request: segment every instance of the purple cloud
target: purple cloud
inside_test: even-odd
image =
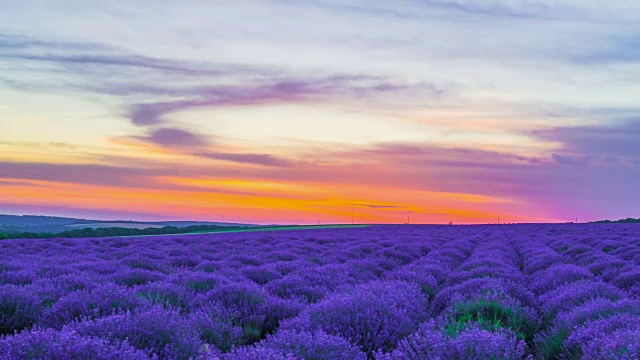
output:
[[[285,79],[275,78],[265,82],[248,82],[242,85],[232,86],[218,85],[185,89],[175,89],[174,94],[189,98],[185,99],[148,103],[132,104],[129,115],[133,124],[143,126],[160,124],[165,122],[164,116],[174,112],[195,108],[233,106],[248,106],[281,103],[291,103],[309,101],[321,101],[338,98],[349,99],[369,99],[379,95],[393,93],[407,92],[428,94],[430,99],[439,99],[447,95],[448,90],[429,84],[396,84],[387,80],[373,77],[351,76],[332,76],[313,78],[297,78],[293,76]]]
[[[46,187],[46,185],[40,184],[36,184],[31,182],[25,181],[12,181],[0,180],[0,186],[29,186],[42,187]]]
[[[131,107],[130,117],[133,124],[142,126],[159,124],[165,121],[164,116],[170,113],[195,108],[222,106],[257,105],[275,102],[292,102],[301,100],[313,93],[312,89],[301,84],[283,83],[277,83],[269,85],[220,86],[215,86],[186,90],[183,94],[193,99],[136,104]]]
[[[167,183],[158,181],[155,177],[179,177],[240,176],[237,171],[217,168],[213,170],[209,168],[191,164],[151,164],[147,161],[141,161],[123,158],[106,157],[108,161],[123,164],[119,166],[110,166],[90,164],[60,164],[38,163],[0,162],[0,172],[3,178],[18,180],[18,182],[10,181],[0,181],[0,186],[11,185],[36,186],[19,180],[34,180],[115,187],[130,187],[152,189],[166,189],[190,191],[203,191],[205,188]],[[205,191],[212,192],[245,195],[255,195],[255,193],[225,189],[220,189],[207,187]]]
[[[163,147],[172,148],[181,148],[198,147],[210,145],[210,142],[202,135],[191,132],[183,129],[175,128],[159,128],[151,131],[148,136],[136,137],[138,139],[152,143]]]
[[[613,125],[582,126],[568,127],[557,127],[552,129],[533,132],[533,135],[542,139],[560,142],[564,145],[561,153],[553,154],[553,159],[561,164],[576,165],[601,164],[632,164],[633,159],[640,153],[640,120],[630,120],[623,123],[617,123]]]
[[[440,167],[463,168],[501,168],[510,167],[514,164],[525,164],[532,165],[539,164],[545,161],[544,159],[529,157],[503,152],[490,151],[475,149],[453,148],[442,148],[434,146],[428,146],[406,143],[383,143],[373,148],[364,150],[364,154],[373,154],[385,157],[391,160],[399,162],[406,166],[423,166]]]
[[[576,165],[581,166],[588,165],[592,163],[593,159],[587,156],[575,156],[556,154],[552,154],[552,159],[556,162],[560,164],[567,165]]]
[[[0,202],[0,213],[5,214],[23,215],[58,216],[97,220],[106,220],[117,221],[122,219],[137,221],[160,221],[183,220],[183,218],[170,216],[120,210],[113,210],[93,209],[89,207],[63,205],[21,204]]]
[[[30,180],[37,180],[111,186],[149,186],[151,176],[169,172],[145,168],[136,168],[88,164],[62,164],[40,163],[0,162],[0,173],[4,178]]]

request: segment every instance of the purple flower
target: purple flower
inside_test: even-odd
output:
[[[122,260],[123,264],[133,269],[139,269],[153,271],[162,272],[166,269],[158,259],[153,259],[148,256],[137,255],[135,256],[128,257]]]
[[[202,340],[211,345],[224,352],[230,351],[233,347],[241,344],[242,328],[236,325],[238,316],[235,312],[226,308],[220,304],[213,302],[209,302],[204,305],[194,310],[189,316],[189,322],[195,326]]]
[[[266,265],[258,266],[246,268],[241,271],[242,275],[254,282],[260,285],[264,285],[274,280],[282,278],[282,275],[273,265],[270,264]]]
[[[298,358],[308,360],[341,359],[348,360],[366,360],[368,356],[356,346],[352,344],[342,337],[328,334],[321,330],[303,331],[282,330],[266,338],[267,339],[255,344],[255,348],[265,348],[277,350],[283,354],[291,354]]]
[[[184,313],[189,312],[191,308],[195,307],[204,302],[202,297],[198,298],[198,293],[190,288],[180,286],[173,283],[161,282],[155,282],[136,287],[135,290],[139,298],[143,299],[154,305],[162,305],[168,308],[170,307],[178,309]]]
[[[532,291],[537,294],[543,294],[561,285],[579,280],[588,279],[594,276],[585,268],[569,264],[555,264],[547,268],[530,275],[531,280],[529,286]]]
[[[141,269],[133,269],[129,270],[124,270],[112,275],[110,278],[110,280],[119,285],[125,285],[130,287],[136,285],[141,285],[149,283],[158,281],[164,278],[164,274],[153,271]]]
[[[17,359],[30,360],[53,359],[86,360],[149,360],[145,353],[130,346],[126,341],[118,342],[110,342],[105,339],[78,335],[75,331],[69,329],[61,331],[50,329],[34,330],[0,339],[0,359],[12,360]]]
[[[167,280],[191,290],[204,293],[217,287],[230,283],[230,280],[224,276],[219,274],[196,271],[182,271],[174,274]]]
[[[398,348],[390,354],[378,354],[375,359],[396,360],[433,360],[460,359],[523,359],[528,358],[529,349],[524,341],[518,339],[514,333],[505,329],[498,329],[494,331],[489,331],[472,325],[459,329],[452,334],[448,334],[437,327],[435,321],[430,321],[421,325],[416,332],[400,342]]]
[[[320,329],[330,334],[342,336],[353,343],[358,344],[362,350],[370,354],[379,349],[386,351],[393,349],[399,340],[416,330],[419,323],[427,318],[427,299],[417,285],[398,281],[376,281],[371,283],[360,285],[350,290],[330,295],[320,302],[310,306],[297,318],[282,324],[281,328],[295,330]]]
[[[604,298],[615,301],[627,297],[622,291],[615,286],[598,281],[588,280],[580,280],[575,282],[566,284],[548,292],[540,297],[541,307],[542,312],[547,319],[552,319],[558,311],[569,310],[578,306],[590,300],[597,298]]]
[[[539,353],[545,358],[554,358],[563,354],[570,355],[573,350],[565,346],[565,340],[575,329],[591,321],[602,319],[606,319],[619,314],[628,314],[640,316],[640,302],[632,300],[626,300],[614,301],[603,298],[596,298],[575,307],[559,311],[553,322],[552,327],[546,331],[537,335],[535,341]]]
[[[302,309],[303,305],[295,301],[281,299],[271,295],[266,290],[253,283],[248,282],[244,283],[231,283],[217,288],[207,293],[207,299],[221,304],[237,314],[237,324],[243,328],[243,342],[249,344],[257,341],[278,328],[280,321],[296,316]]]
[[[471,279],[459,284],[442,289],[435,297],[431,306],[435,314],[439,314],[446,308],[452,304],[453,299],[461,297],[469,299],[473,299],[479,296],[490,293],[501,294],[507,295],[519,301],[526,306],[533,307],[537,302],[532,293],[520,284],[495,278],[478,278]]]
[[[628,270],[620,274],[613,280],[613,284],[623,289],[629,289],[640,282],[640,265],[639,267],[635,267]]]
[[[94,318],[109,315],[115,312],[134,309],[144,305],[143,301],[138,297],[135,291],[129,288],[112,284],[107,284],[93,289],[73,292],[63,297],[44,312],[40,324],[46,327],[60,328],[64,325],[72,321],[87,318]]]
[[[508,226],[375,226],[359,229],[325,229],[297,231],[187,235],[145,238],[7,240],[0,242],[0,332],[0,359],[41,359],[64,358],[113,359],[117,358],[216,359],[507,359],[548,358],[623,359],[637,357],[640,310],[640,282],[637,275],[640,262],[640,237],[633,225],[534,225]]]
[[[130,345],[145,352],[149,356],[157,355],[162,359],[189,359],[201,355],[204,351],[203,343],[198,335],[197,329],[185,319],[176,312],[155,306],[147,309],[138,309],[134,311],[109,316],[90,321],[75,323],[66,328],[75,330],[79,334],[85,336],[107,338],[114,344],[126,340]]]
[[[575,330],[566,340],[566,346],[571,349],[573,354],[589,359],[637,359],[640,355],[640,316],[629,314],[620,314],[605,319],[601,319],[589,322]]]
[[[40,317],[42,312],[42,307],[37,296],[26,288],[13,285],[0,285],[0,335],[13,333],[31,327],[36,324]]]
[[[433,276],[414,268],[404,266],[392,272],[385,274],[385,280],[398,280],[411,283],[414,283],[420,286],[421,291],[431,299],[436,294],[439,289],[438,280]]]
[[[276,348],[248,346],[237,350],[222,357],[216,356],[211,357],[210,360],[304,360],[293,355],[293,354],[284,352]]]
[[[301,299],[309,303],[314,303],[320,300],[328,293],[336,290],[341,286],[347,285],[351,281],[347,275],[347,270],[344,266],[334,265],[326,265],[326,266],[310,268],[305,271],[295,271],[280,279],[275,280],[268,284],[266,288],[272,293],[284,299]]]

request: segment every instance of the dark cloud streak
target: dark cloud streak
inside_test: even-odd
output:
[[[400,208],[400,206],[392,205],[385,205],[369,204],[357,203],[352,204],[358,207],[364,207],[376,209],[389,209]]]
[[[246,153],[234,153],[212,152],[199,152],[192,155],[210,159],[257,165],[273,167],[289,167],[294,166],[292,162],[288,160],[268,154]]]

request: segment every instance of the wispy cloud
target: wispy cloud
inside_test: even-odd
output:
[[[568,19],[580,19],[584,21],[610,22],[623,21],[632,21],[632,14],[636,14],[639,8],[615,4],[591,4],[578,1],[566,0],[559,1],[541,0],[528,1],[494,0],[479,1],[467,0],[411,0],[402,2],[402,7],[396,3],[386,2],[373,3],[364,0],[352,1],[328,0],[315,0],[312,4],[317,7],[328,8],[345,11],[391,17],[402,19],[423,19],[433,14],[434,10],[442,10],[467,15],[498,18],[553,20]],[[625,8],[630,13],[624,14]]]
[[[503,1],[489,0],[480,2],[467,0],[426,0],[420,2],[421,6],[425,6],[449,9],[472,14],[500,17],[529,18],[557,18],[577,9],[566,2],[532,1]]]
[[[609,36],[602,41],[597,42],[593,48],[572,56],[571,60],[583,65],[621,64],[635,64],[640,63],[640,33],[633,33],[629,34]]]
[[[14,39],[6,34],[0,44],[0,57],[8,61],[19,61],[22,65],[32,63],[47,63],[57,68],[39,68],[38,70],[67,76],[67,80],[56,84],[62,90],[80,92],[88,91],[126,101],[123,105],[133,124],[143,126],[160,124],[166,122],[165,116],[171,113],[194,108],[237,106],[248,106],[305,102],[320,102],[329,100],[333,102],[385,100],[392,103],[402,95],[406,104],[406,96],[428,98],[434,101],[447,97],[451,90],[448,85],[421,82],[411,83],[386,77],[360,74],[301,74],[282,68],[236,64],[199,63],[183,60],[169,60],[131,54],[113,47],[102,47],[98,45],[48,42],[20,37]],[[40,86],[44,89],[53,90],[52,84],[40,83],[35,78],[29,82],[6,74],[0,78],[5,84],[26,89],[36,89]],[[139,74],[140,68],[151,72]],[[163,101],[157,101],[158,96],[165,97]],[[21,70],[29,72],[29,67]]]
[[[81,42],[47,41],[24,36],[3,34],[0,33],[0,57],[9,60],[18,60],[31,62],[55,64],[68,70],[82,71],[88,73],[106,73],[111,72],[115,69],[121,71],[125,68],[129,71],[137,71],[145,69],[186,76],[219,76],[234,72],[249,72],[253,70],[248,66],[244,66],[228,64],[201,64],[190,61],[166,59],[133,54],[116,47],[97,43]]]

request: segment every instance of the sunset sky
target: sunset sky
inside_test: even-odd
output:
[[[449,223],[540,222],[582,221],[640,217],[640,1],[539,0],[293,1],[0,1],[0,213],[56,215],[104,219],[162,220],[181,219],[259,223],[350,223],[354,206],[356,223],[419,223]]]

